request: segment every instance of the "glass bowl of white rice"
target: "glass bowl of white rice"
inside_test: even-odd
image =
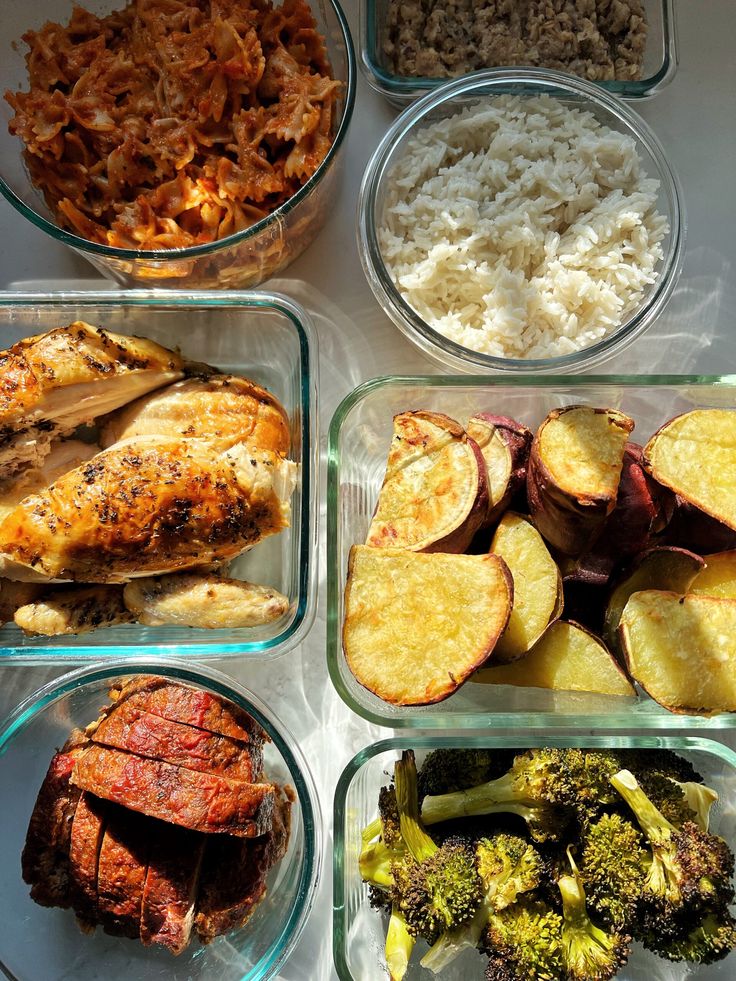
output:
[[[660,143],[644,121],[623,102],[588,82],[549,70],[503,68],[478,72],[442,86],[399,115],[366,167],[359,198],[358,237],[364,271],[376,298],[401,331],[435,362],[458,371],[574,372],[592,367],[619,351],[651,325],[670,298],[680,272],[685,230],[682,190]]]

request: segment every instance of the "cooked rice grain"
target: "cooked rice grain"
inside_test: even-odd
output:
[[[407,303],[435,330],[460,344],[485,354],[508,358],[543,358],[569,354],[594,344],[626,321],[657,274],[654,268],[663,257],[661,243],[668,230],[667,220],[656,211],[659,182],[644,173],[634,138],[603,126],[590,112],[571,109],[548,96],[532,98],[502,97],[474,106],[419,130],[390,174],[379,241],[387,270]]]

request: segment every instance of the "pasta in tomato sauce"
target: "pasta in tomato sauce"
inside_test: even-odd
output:
[[[28,170],[60,224],[88,240],[115,247],[142,250],[179,248],[217,241],[251,226],[289,199],[316,171],[332,144],[334,114],[342,83],[332,78],[324,40],[305,0],[286,0],[277,8],[268,0],[133,0],[123,9],[99,18],[77,5],[66,27],[52,22],[25,34],[30,91],[5,94],[15,113],[9,129],[23,140]]]

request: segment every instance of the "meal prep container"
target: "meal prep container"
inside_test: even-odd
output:
[[[383,38],[388,12],[388,0],[361,0],[360,43],[361,69],[370,86],[380,93],[392,104],[400,108],[444,83],[448,79],[442,78],[401,76],[393,71],[383,50]],[[602,81],[595,84],[628,100],[642,99],[653,96],[670,83],[677,69],[676,27],[673,0],[642,0],[648,23],[647,39],[642,68],[642,79],[635,81]]]
[[[339,695],[351,709],[370,722],[396,729],[491,729],[495,727],[690,728],[736,728],[736,713],[708,717],[673,714],[642,693],[637,698],[467,683],[447,700],[425,707],[401,707],[388,704],[358,684],[346,664],[341,641],[349,547],[365,541],[385,471],[388,450],[392,434],[392,417],[401,411],[425,409],[445,413],[463,424],[475,412],[490,412],[516,418],[534,430],[551,409],[565,405],[582,404],[623,410],[636,421],[632,438],[642,444],[673,415],[698,407],[736,408],[736,377],[658,376],[516,377],[505,379],[486,377],[399,376],[374,379],[358,387],[337,409],[330,425],[328,456],[328,519],[327,534],[328,596],[327,652],[329,674]]]
[[[194,670],[182,661],[162,661],[146,657],[94,665],[69,673],[40,689],[21,703],[0,727],[0,782],[3,804],[0,820],[3,885],[0,895],[0,972],[16,981],[50,981],[122,978],[132,981],[167,978],[176,981],[217,978],[222,981],[261,981],[276,975],[296,943],[308,918],[319,878],[321,863],[321,821],[317,793],[310,771],[292,735],[260,699],[219,672],[206,668]],[[264,766],[271,779],[291,785],[295,791],[289,847],[284,859],[270,872],[266,896],[245,926],[204,946],[194,942],[178,958],[162,948],[144,947],[140,942],[110,937],[98,929],[93,935],[82,936],[70,910],[44,908],[34,903],[21,876],[21,855],[31,811],[51,758],[74,726],[85,726],[97,718],[111,682],[125,675],[159,674],[229,699],[252,715],[264,728],[272,740],[264,745]]]
[[[720,798],[711,811],[711,830],[725,838],[733,849],[736,837],[736,753],[715,741],[693,738],[624,735],[607,737],[527,735],[523,734],[500,737],[468,734],[460,737],[417,736],[396,737],[372,744],[355,756],[342,773],[336,789],[334,812],[334,846],[333,953],[338,976],[343,981],[359,981],[389,977],[376,966],[384,964],[385,918],[369,907],[367,887],[361,881],[358,865],[361,843],[361,830],[377,816],[378,789],[389,783],[394,763],[404,749],[415,748],[418,764],[429,751],[438,747],[528,748],[534,746],[668,748],[687,758],[703,776],[706,783],[718,792]],[[712,981],[731,981],[736,971],[736,954],[716,964],[705,966],[670,963],[650,953],[637,944],[629,962],[616,976],[617,981]],[[468,950],[441,974],[443,981],[482,981],[485,963],[476,951]],[[427,945],[422,940],[414,953],[405,981],[429,981],[436,976],[418,965]]]
[[[228,372],[246,375],[269,388],[281,401],[291,420],[292,459],[299,464],[297,485],[291,500],[291,528],[269,537],[234,562],[231,575],[273,587],[289,597],[289,612],[273,623],[257,627],[222,630],[122,625],[73,637],[28,637],[12,623],[0,628],[0,661],[8,657],[38,663],[77,661],[104,656],[135,654],[143,644],[151,654],[184,654],[202,659],[239,655],[271,657],[292,649],[306,634],[314,617],[316,582],[315,572],[317,477],[317,361],[313,328],[306,312],[286,297],[265,293],[188,293],[111,292],[47,295],[0,294],[0,324],[3,349],[21,338],[80,320],[117,332],[149,337],[166,346],[179,349],[188,360],[205,362]]]
[[[364,272],[378,303],[402,333],[435,363],[448,370],[470,372],[575,372],[588,369],[619,353],[654,322],[670,298],[680,274],[685,234],[685,219],[682,193],[678,180],[656,135],[632,109],[594,84],[561,73],[537,69],[500,68],[479,72],[444,84],[401,114],[389,129],[366,166],[360,190],[358,208],[358,245]],[[383,261],[379,236],[390,173],[417,132],[431,123],[454,115],[469,105],[474,105],[489,97],[504,95],[535,96],[550,94],[569,107],[587,111],[608,128],[634,138],[646,176],[660,180],[657,211],[668,220],[669,231],[661,243],[663,255],[657,266],[657,279],[647,287],[638,306],[623,324],[597,343],[571,354],[539,359],[502,358],[475,351],[452,340],[430,327],[400,294]]]
[[[176,289],[233,289],[254,287],[281,271],[310,245],[326,220],[334,196],[342,148],[352,114],[356,82],[355,57],[349,27],[338,0],[311,0],[310,5],[319,31],[325,38],[333,75],[344,84],[334,123],[334,142],[319,168],[298,192],[268,216],[247,229],[215,242],[176,250],[139,250],[115,248],[91,242],[59,226],[38,190],[31,183],[22,156],[23,142],[8,132],[8,123],[14,114],[1,93],[29,88],[24,58],[26,49],[20,38],[27,30],[40,28],[47,21],[67,23],[72,12],[73,0],[5,0],[2,7],[3,21],[0,67],[0,191],[22,216],[57,241],[72,247],[108,278],[125,287],[146,286]],[[124,7],[126,0],[85,0],[81,6],[99,16]]]

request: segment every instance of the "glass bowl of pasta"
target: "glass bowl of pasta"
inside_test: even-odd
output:
[[[337,0],[87,0],[82,8],[67,0],[14,2],[5,7],[0,80],[0,192],[25,218],[58,241],[72,247],[109,278],[124,286],[230,289],[255,286],[284,269],[312,242],[326,218],[355,96],[355,59],[348,25]]]

